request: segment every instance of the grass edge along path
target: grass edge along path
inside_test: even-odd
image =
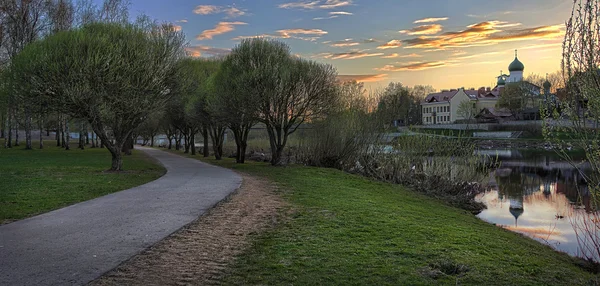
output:
[[[26,150],[18,147],[10,149],[0,149],[0,177],[2,181],[0,185],[0,224],[22,219],[77,203],[138,186],[157,179],[166,173],[166,169],[158,162],[142,151],[134,150],[132,156],[124,156],[124,163],[125,171],[118,173],[105,171],[110,168],[111,156],[108,150],[99,148],[88,148],[84,150],[74,149],[66,151],[58,147],[48,146],[43,149]]]
[[[265,232],[252,242],[253,246],[236,260],[224,278],[222,284],[301,285],[330,284],[339,285],[516,285],[598,285],[600,278],[577,266],[578,260],[531,239],[482,221],[466,211],[450,207],[439,201],[414,192],[401,186],[378,182],[336,170],[299,166],[275,168],[263,163],[236,164],[231,160],[220,161],[189,156],[210,163],[267,179],[277,185],[281,195],[293,209],[290,216],[276,227]]]

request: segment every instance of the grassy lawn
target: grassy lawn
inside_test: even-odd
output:
[[[290,215],[276,227],[255,239],[250,250],[238,259],[232,270],[225,279],[224,284],[297,285],[429,285],[433,284],[454,285],[574,285],[587,284],[599,278],[574,265],[576,260],[535,241],[484,222],[465,211],[447,206],[440,202],[413,192],[400,186],[376,182],[336,170],[297,166],[274,168],[262,163],[236,164],[229,160],[219,162],[208,160],[208,162],[270,179],[277,184],[282,195],[291,205]]]
[[[72,204],[136,186],[156,179],[164,173],[164,168],[141,152],[135,150],[132,156],[126,156],[124,160],[124,166],[127,171],[123,173],[115,173],[103,172],[110,168],[111,156],[107,149],[90,149],[82,150],[74,149],[67,151],[49,144],[45,149],[24,150],[21,146],[10,149],[0,148],[0,224],[56,209]]]

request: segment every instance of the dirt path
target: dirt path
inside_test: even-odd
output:
[[[255,235],[267,227],[276,223],[281,209],[284,205],[283,201],[274,193],[275,187],[265,180],[243,175],[243,182],[241,187],[238,191],[194,222],[138,255],[134,257],[89,285],[210,285],[217,284],[229,263],[249,246],[250,236]]]

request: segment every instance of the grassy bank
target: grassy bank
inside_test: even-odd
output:
[[[277,184],[283,197],[293,206],[290,212],[280,225],[255,239],[252,249],[241,256],[225,279],[224,284],[305,285],[329,284],[346,285],[427,285],[436,284],[499,285],[570,285],[587,284],[597,278],[574,264],[576,260],[537,242],[486,223],[465,211],[450,207],[439,201],[420,195],[400,186],[376,182],[335,170],[296,166],[276,168],[260,163],[237,165],[228,160],[220,162],[208,159],[208,162],[269,179]]]
[[[141,152],[135,150],[133,155],[124,157],[124,166],[127,171],[120,173],[103,172],[110,168],[111,154],[105,149],[90,149],[82,150],[74,149],[67,151],[50,145],[44,149],[24,150],[21,146],[10,149],[0,148],[0,177],[2,181],[0,185],[0,224],[56,209],[75,203],[91,199],[146,183],[160,177],[164,172],[164,168]]]

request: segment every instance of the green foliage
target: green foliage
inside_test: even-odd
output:
[[[513,83],[511,84],[507,84],[502,93],[496,105],[497,108],[504,108],[510,110],[514,114],[520,112],[525,106],[525,99],[526,95],[523,88],[521,84],[517,83]]]
[[[108,194],[144,184],[160,177],[165,171],[163,167],[140,152],[134,152],[132,156],[125,157],[124,164],[129,171],[125,173],[104,172],[106,164],[110,162],[111,158],[104,149],[91,149],[81,150],[75,149],[65,152],[59,147],[47,147],[53,145],[48,143],[44,150],[0,149],[0,173],[3,181],[0,187],[0,223],[23,218]]]
[[[177,63],[185,53],[183,47],[184,41],[183,34],[175,31],[171,25],[154,25],[143,28],[129,24],[116,24],[94,23],[75,30],[60,32],[28,46],[15,59],[12,66],[11,84],[22,88],[18,94],[27,98],[47,97],[49,103],[59,111],[70,114],[74,117],[87,119],[96,133],[107,145],[114,157],[112,170],[120,170],[120,149],[131,133],[150,114],[162,108],[172,96],[173,78],[177,76]],[[109,130],[115,140],[114,144],[109,141]]]

